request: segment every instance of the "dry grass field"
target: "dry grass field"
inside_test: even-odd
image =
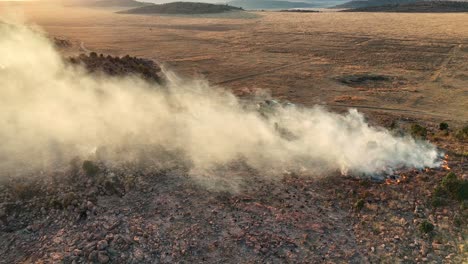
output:
[[[152,59],[185,76],[205,78],[212,83],[231,88],[239,93],[254,89],[267,89],[275,97],[306,105],[325,104],[338,107],[353,106],[366,111],[374,110],[408,114],[459,123],[468,120],[468,75],[468,14],[399,14],[377,13],[289,13],[269,12],[243,13],[203,17],[130,15],[116,14],[112,10],[68,9],[53,10],[49,7],[30,7],[23,12],[27,20],[41,26],[51,35],[65,37],[77,44],[67,52],[82,52],[83,48],[101,53],[116,55],[128,54]],[[387,76],[386,80],[364,80],[351,86],[341,82],[342,78],[356,75],[365,77],[369,74]]]

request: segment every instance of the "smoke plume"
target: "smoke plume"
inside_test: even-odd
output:
[[[395,137],[382,128],[368,126],[361,114],[354,109],[343,115],[329,112],[319,107],[308,108],[291,105],[264,105],[259,109],[255,105],[242,102],[228,91],[219,87],[211,87],[206,81],[181,79],[172,73],[166,73],[167,82],[163,85],[151,84],[136,77],[115,77],[90,75],[83,68],[67,64],[45,36],[37,30],[23,25],[0,24],[0,174],[4,175],[26,168],[41,169],[62,164],[75,156],[86,158],[96,154],[96,150],[105,147],[113,150],[113,155],[107,155],[109,162],[127,158],[132,152],[152,146],[178,153],[188,161],[193,172],[206,172],[238,160],[261,172],[305,169],[322,172],[339,170],[344,173],[371,174],[386,172],[402,167],[424,168],[438,166],[438,153],[435,147],[427,143],[417,142],[408,137]],[[159,154],[147,151],[146,158],[157,160]]]

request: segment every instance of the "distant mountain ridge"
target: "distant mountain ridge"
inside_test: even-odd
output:
[[[412,13],[441,13],[468,12],[468,2],[460,1],[418,1],[420,2],[415,2],[399,4],[378,6],[371,6],[351,9],[343,10],[345,12],[389,12]]]
[[[421,0],[352,0],[352,1],[342,4],[335,6],[335,8],[361,8],[379,6],[391,5],[402,4],[410,3],[419,1]]]
[[[224,4],[214,4],[191,2],[172,2],[165,4],[158,4],[160,5],[153,4],[119,12],[119,13],[132,14],[196,14],[207,14],[220,13],[232,11],[240,11],[244,9]]]
[[[216,4],[226,4],[235,5],[230,2],[243,2],[241,4],[243,8],[248,9],[247,7],[256,7],[254,9],[284,9],[284,7],[289,8],[298,8],[321,7],[332,7],[346,2],[350,0],[248,0],[244,1],[230,0],[183,0],[186,2],[198,2]],[[140,0],[142,1],[155,4],[163,4],[167,3],[174,2],[174,0]],[[303,5],[302,3],[308,4],[309,6]]]
[[[150,5],[154,5],[152,3],[148,3],[132,0],[69,0],[63,2],[68,5],[78,6],[99,7],[138,7]]]
[[[305,2],[280,1],[273,0],[234,0],[226,3],[233,6],[239,7],[250,10],[269,9],[280,9],[301,8],[309,8],[316,7],[319,5]]]

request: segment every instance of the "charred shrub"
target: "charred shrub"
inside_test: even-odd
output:
[[[428,221],[426,220],[424,220],[421,224],[420,222],[419,229],[421,232],[426,234],[434,230],[434,225]]]
[[[410,129],[410,133],[413,138],[418,139],[426,139],[427,135],[427,129],[424,127],[418,124],[413,124]]]
[[[99,171],[99,167],[92,162],[92,161],[87,160],[83,162],[82,168],[86,175],[91,177],[96,175]]]

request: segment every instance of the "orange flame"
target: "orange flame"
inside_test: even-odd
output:
[[[447,154],[443,157],[445,158],[443,159],[441,167],[444,169],[450,171],[448,170],[452,170],[451,169],[448,164],[448,160],[449,156]]]
[[[406,175],[402,175],[397,179],[393,180],[389,178],[386,179],[385,182],[386,185],[397,185],[406,181],[408,177]]]

